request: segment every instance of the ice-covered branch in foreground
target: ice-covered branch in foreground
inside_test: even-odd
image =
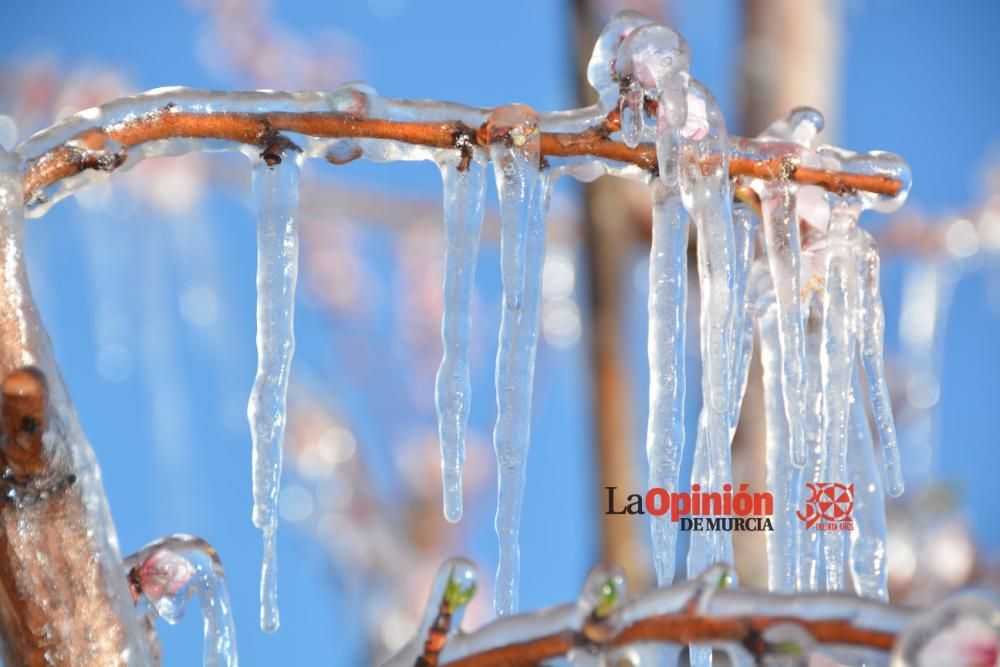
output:
[[[717,648],[727,653],[732,664],[804,664],[816,653],[845,665],[907,665],[927,667],[946,663],[934,662],[942,650],[955,649],[948,664],[970,667],[987,652],[1000,648],[1000,611],[992,598],[964,594],[924,613],[838,592],[786,594],[732,587],[732,570],[722,565],[713,566],[698,578],[628,599],[624,579],[618,567],[599,566],[588,575],[578,602],[500,619],[470,632],[461,631],[461,613],[475,591],[475,573],[468,561],[456,558],[443,564],[431,589],[424,618],[415,635],[385,666],[436,665],[452,667],[481,667],[489,665],[532,665],[564,656],[574,665],[636,665],[655,652],[660,665],[677,664],[664,661],[671,647],[689,643]]]

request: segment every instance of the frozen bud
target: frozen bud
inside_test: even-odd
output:
[[[709,131],[709,127],[708,112],[705,101],[701,96],[693,95],[689,92],[687,96],[687,115],[685,123],[680,132],[684,138],[693,141],[698,141],[705,137]]]
[[[624,601],[627,589],[627,582],[623,571],[619,566],[601,564],[592,569],[585,582],[578,601],[578,607],[582,615],[582,632],[589,641],[596,643],[602,643],[610,637],[612,630],[604,620]]]
[[[811,148],[816,137],[823,130],[825,122],[823,115],[817,110],[811,107],[795,107],[785,117],[774,122],[758,136],[762,139],[790,142],[795,143],[805,148]]]
[[[519,104],[510,104],[493,109],[486,122],[487,142],[491,147],[498,144],[507,148],[517,148],[530,155],[534,155],[537,164],[540,149],[539,120],[538,114],[530,107]]]
[[[189,582],[196,572],[196,568],[184,557],[168,549],[161,549],[156,551],[141,564],[139,571],[139,576],[142,593],[154,603],[163,597],[176,595]]]
[[[630,80],[640,87],[644,97],[656,101],[660,106],[659,116],[669,127],[679,127],[684,124],[686,115],[686,97],[690,59],[687,43],[677,32],[664,26],[650,24],[637,28],[623,40],[616,57],[615,70],[620,82]]]
[[[610,20],[598,38],[588,65],[587,76],[591,85],[598,93],[601,107],[610,110],[617,106],[620,92],[620,88],[616,72],[616,58],[621,44],[626,37],[638,27],[653,23],[650,19],[634,11],[628,10],[616,13]]]
[[[818,186],[799,186],[796,195],[796,211],[800,220],[804,220],[808,225],[820,232],[825,233],[828,227],[830,219],[830,205],[826,190]]]
[[[331,111],[354,117],[364,117],[369,115],[372,100],[377,94],[374,88],[366,84],[358,82],[352,82],[339,87],[327,94],[328,101]]]

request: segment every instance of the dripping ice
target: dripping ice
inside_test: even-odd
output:
[[[498,616],[517,612],[520,563],[519,533],[530,433],[532,388],[539,327],[540,296],[545,243],[545,216],[548,206],[549,176],[540,172],[540,144],[537,114],[528,107],[512,105],[494,110],[487,121],[487,134],[500,202],[501,232],[502,311],[495,374],[497,418],[493,437],[497,463],[498,493],[495,527],[499,542],[499,557],[494,594],[494,609]]]
[[[178,623],[185,614],[188,601],[192,598],[197,598],[203,620],[203,667],[238,667],[238,658],[235,629],[224,571],[215,550],[201,539],[185,535],[175,535],[152,543],[127,559],[125,563],[139,611],[172,624]]]
[[[277,553],[276,536],[278,520],[277,503],[282,466],[282,449],[286,420],[286,399],[291,363],[294,352],[294,308],[298,263],[298,235],[296,222],[298,201],[298,158],[287,155],[279,164],[270,165],[263,159],[254,159],[252,185],[258,214],[257,227],[258,252],[257,273],[257,333],[258,367],[247,410],[252,439],[253,501],[253,522],[263,533],[263,556],[260,586],[260,625],[267,633],[276,631],[280,622],[277,601]]]
[[[471,402],[471,384],[469,376],[469,350],[471,342],[471,309],[486,187],[486,166],[479,155],[464,164],[460,156],[449,155],[440,165],[444,192],[444,220],[446,247],[442,328],[443,356],[437,377],[436,396],[440,438],[444,517],[451,522],[457,522],[462,517],[462,467],[464,463],[466,432]]]

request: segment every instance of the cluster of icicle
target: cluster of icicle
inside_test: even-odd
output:
[[[888,492],[902,491],[894,430],[882,365],[882,317],[878,286],[878,254],[856,219],[863,209],[891,210],[903,203],[909,186],[908,168],[898,157],[883,153],[856,154],[814,144],[823,121],[816,111],[798,110],[756,139],[730,139],[712,93],[688,74],[689,54],[682,36],[633,12],[615,15],[596,45],[587,75],[601,98],[594,107],[544,114],[518,104],[484,110],[448,103],[393,100],[355,83],[330,92],[219,93],[178,88],[160,89],[83,112],[22,143],[17,152],[23,160],[45,160],[47,152],[65,143],[101,164],[129,168],[144,157],[178,154],[193,150],[243,150],[251,157],[258,216],[258,370],[248,409],[253,443],[253,521],[264,533],[260,623],[265,630],[277,629],[275,542],[286,392],[294,345],[293,322],[297,259],[297,172],[303,157],[341,162],[361,156],[377,161],[432,160],[442,173],[447,244],[442,335],[445,350],[436,385],[446,519],[458,522],[462,513],[462,466],[471,395],[469,373],[470,313],[489,162],[493,162],[501,216],[502,315],[495,377],[498,414],[494,434],[499,490],[495,525],[500,545],[494,604],[497,615],[512,614],[518,607],[519,527],[526,472],[547,207],[552,184],[563,173],[587,182],[607,173],[647,181],[653,205],[649,306],[650,405],[647,442],[650,485],[677,491],[685,436],[684,413],[688,216],[694,221],[698,246],[703,405],[695,447],[694,483],[713,489],[731,482],[730,444],[740,410],[756,322],[765,363],[771,485],[787,484],[777,507],[781,521],[771,541],[772,588],[818,588],[821,562],[826,564],[826,588],[844,587],[842,538],[799,540],[793,517],[805,480],[854,481],[858,494],[849,558],[856,586],[867,594],[884,596],[885,558],[880,476],[875,471],[855,369],[855,354],[860,355],[882,446]],[[226,141],[180,138],[157,140],[124,149],[110,141],[101,149],[86,148],[74,138],[97,125],[107,130],[166,114],[258,114],[283,111],[337,113],[347,117],[444,123],[486,128],[487,149],[465,141],[446,149],[378,138],[319,138],[291,133],[282,157]],[[762,160],[777,156],[817,168],[893,177],[904,184],[898,196],[836,195],[782,178],[733,184],[727,172],[730,156]],[[628,145],[655,144],[659,168],[655,175],[633,164],[590,157],[541,156],[541,133],[582,133],[600,126],[616,110],[622,125],[614,137]],[[693,534],[687,571],[697,573],[712,563],[733,560],[728,533]],[[653,522],[656,572],[662,586],[675,577],[676,524],[660,517]],[[103,170],[86,170],[32,196],[28,213],[38,215],[60,198],[106,176]],[[762,225],[748,206],[732,204],[736,185],[752,188],[762,202]],[[755,257],[759,230],[765,252]]]
[[[755,326],[759,324],[768,418],[768,487],[776,494],[778,528],[768,537],[773,590],[845,589],[844,532],[803,532],[795,515],[806,482],[854,483],[856,529],[850,533],[849,566],[858,593],[885,599],[885,523],[882,488],[855,366],[863,366],[882,451],[886,487],[892,496],[902,492],[902,477],[882,359],[883,324],[877,248],[857,222],[862,209],[893,210],[902,204],[909,187],[908,167],[895,155],[877,152],[857,154],[817,143],[823,117],[812,109],[797,109],[754,140],[731,140],[712,94],[688,74],[689,53],[681,35],[627,11],[614,17],[598,41],[587,73],[601,100],[595,108],[548,120],[519,105],[496,109],[488,119],[490,147],[501,205],[503,309],[496,369],[497,423],[494,434],[499,482],[496,528],[501,544],[494,605],[499,616],[517,610],[518,528],[529,439],[531,387],[538,328],[537,303],[543,251],[545,206],[552,181],[563,170],[586,180],[615,166],[587,160],[539,171],[539,130],[582,129],[572,123],[619,111],[621,141],[630,146],[655,144],[659,168],[657,175],[626,173],[648,180],[654,212],[649,269],[649,413],[646,445],[650,486],[677,490],[685,437],[684,416],[688,217],[697,233],[703,403],[696,440],[691,483],[715,490],[733,482],[730,449],[746,384]],[[437,386],[446,518],[460,518],[462,449],[469,408],[468,352],[470,296],[484,191],[483,166],[476,161],[465,176],[445,169],[445,216],[448,245],[443,333],[445,351]],[[727,169],[730,155],[761,160],[779,156],[811,168],[894,177],[902,186],[898,195],[833,194],[783,178],[732,183]],[[686,571],[697,574],[713,563],[733,561],[731,534],[724,532],[693,532]],[[654,559],[659,585],[673,582],[676,559],[676,523],[665,516],[653,518]],[[748,204],[732,205],[735,187],[746,187],[760,199],[762,222]],[[758,234],[764,247],[758,258]]]
[[[684,616],[734,620],[749,616],[761,620],[766,630],[745,645],[739,636],[721,636],[710,645],[725,653],[734,667],[767,664],[802,664],[818,651],[837,664],[887,664],[887,655],[881,650],[833,642],[820,644],[797,621],[847,622],[861,633],[876,632],[900,635],[914,622],[915,612],[873,600],[833,594],[810,592],[793,595],[775,595],[762,591],[736,587],[734,569],[724,565],[713,565],[697,576],[672,586],[654,589],[630,598],[624,573],[616,566],[599,565],[588,574],[577,601],[535,612],[499,618],[469,633],[461,629],[462,616],[476,589],[477,575],[473,564],[457,557],[442,564],[431,587],[425,612],[413,638],[382,666],[387,667],[433,664],[448,664],[482,654],[484,664],[491,663],[485,656],[495,649],[572,639],[565,657],[568,664],[582,667],[657,665],[678,665],[685,647],[675,643],[646,641],[617,645],[615,638],[633,626],[661,616]],[[489,657],[498,663],[531,654],[527,650],[520,656],[509,650]],[[748,649],[755,645],[764,647],[768,655],[763,664]],[[673,627],[674,632],[683,636],[683,628]],[[438,662],[417,660],[434,656]],[[692,665],[698,659],[692,651]],[[670,622],[662,626],[670,631]]]

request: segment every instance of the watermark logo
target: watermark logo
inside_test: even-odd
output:
[[[705,491],[697,484],[692,484],[690,492],[670,492],[660,487],[650,488],[644,496],[637,493],[629,494],[622,504],[616,497],[617,487],[605,487],[607,494],[607,514],[635,515],[648,513],[654,516],[666,516],[671,522],[678,523],[680,531],[773,531],[772,518],[774,511],[774,496],[768,491],[750,493],[748,484],[740,484],[735,490],[731,484],[723,485],[721,492]]]
[[[854,505],[854,485],[828,482],[806,483],[806,487],[810,490],[811,496],[806,500],[805,513],[797,511],[796,516],[805,523],[805,528],[815,528],[819,530],[842,530],[849,531],[853,529],[852,513]]]

